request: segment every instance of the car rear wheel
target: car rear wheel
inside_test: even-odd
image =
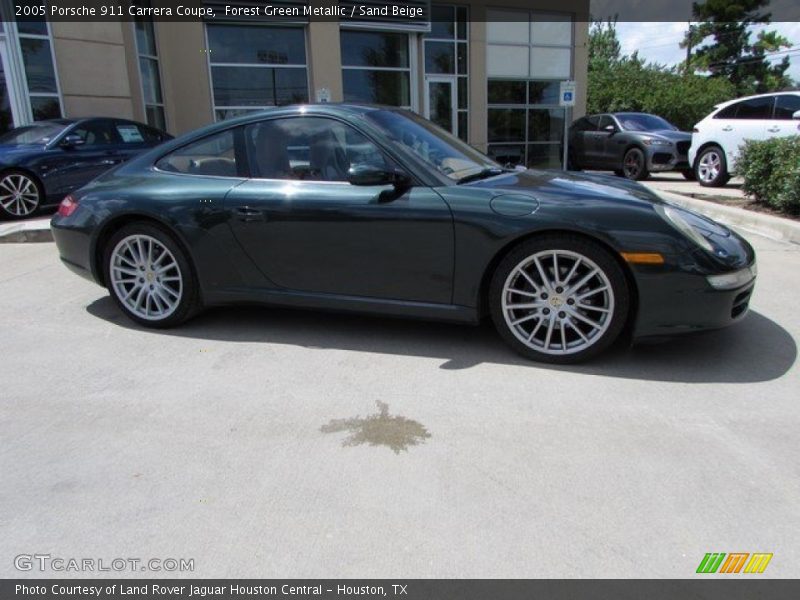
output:
[[[620,266],[611,254],[596,242],[577,236],[560,235],[535,238],[519,245],[500,262],[491,281],[489,298],[491,315],[498,332],[511,347],[525,357],[539,361],[555,363],[572,363],[584,360],[602,351],[617,339],[626,321],[630,303],[627,282]]]
[[[35,178],[21,171],[8,171],[0,175],[0,214],[9,219],[21,219],[31,216],[39,209],[43,196],[43,191],[41,186]]]
[[[719,146],[709,146],[703,150],[697,158],[695,165],[695,173],[697,180],[702,186],[709,187],[719,187],[724,185],[729,181],[730,177],[727,168],[727,163],[724,152]]]
[[[124,227],[113,235],[106,247],[104,262],[106,284],[113,299],[128,317],[140,324],[149,327],[163,328],[177,325],[189,318],[199,307],[198,286],[185,253],[170,235],[161,228],[147,223],[135,223]]]
[[[643,151],[638,148],[630,148],[625,154],[623,161],[623,175],[628,179],[637,181],[645,179],[649,176],[646,164],[646,159]]]

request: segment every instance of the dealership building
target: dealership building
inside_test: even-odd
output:
[[[423,7],[430,19],[320,20],[299,15],[276,18],[224,17],[224,5],[251,7],[267,3],[207,0],[201,4],[215,11],[215,18],[178,21],[139,19],[135,20],[62,22],[33,19],[16,22],[12,0],[0,0],[2,13],[0,25],[0,131],[41,119],[58,117],[111,116],[136,119],[179,134],[210,123],[271,106],[305,102],[366,102],[405,107],[424,115],[503,162],[548,167],[561,166],[565,153],[564,143],[567,125],[585,112],[588,47],[589,0],[489,0],[442,3],[421,1],[357,3]],[[332,4],[321,0],[295,2],[285,0],[270,5],[324,7]]]

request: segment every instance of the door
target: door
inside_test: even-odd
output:
[[[84,185],[123,160],[124,156],[120,151],[121,139],[115,128],[111,119],[93,119],[80,122],[66,132],[66,135],[78,136],[83,142],[78,145],[65,144],[63,136],[60,142],[50,149],[45,160],[50,180],[54,182],[57,193],[67,193]]]
[[[767,138],[769,134],[767,130],[771,123],[772,110],[775,98],[774,96],[764,96],[741,101],[721,111],[715,119],[720,119],[717,125],[718,141],[725,152],[729,170],[732,169],[739,152],[739,148],[746,140],[762,140]]]
[[[425,117],[452,134],[456,135],[457,101],[455,82],[455,78],[443,76],[426,76]]]
[[[776,96],[776,100],[773,117],[767,128],[768,137],[784,137],[800,134],[800,119],[794,118],[793,115],[800,110],[800,94],[782,94]]]
[[[236,238],[264,275],[278,287],[297,291],[448,304],[452,301],[453,223],[449,208],[440,196],[428,187],[413,187],[399,194],[390,186],[356,186],[346,182],[349,167],[370,165],[388,170],[397,166],[371,141],[344,122],[322,117],[294,117],[262,121],[246,128],[245,139],[253,178],[232,190],[225,200]]]

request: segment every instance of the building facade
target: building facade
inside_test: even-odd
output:
[[[14,21],[10,0],[2,0],[0,31],[0,130],[52,117],[113,116],[136,119],[178,134],[222,119],[280,104],[323,101],[369,102],[405,107],[424,115],[504,163],[549,167],[561,166],[565,153],[566,129],[571,120],[584,114],[588,55],[587,45],[589,0],[496,0],[448,3],[421,1],[435,18],[426,23],[293,20],[223,20],[184,22],[156,21],[76,22]],[[561,106],[559,88],[562,80],[576,82],[575,106]]]

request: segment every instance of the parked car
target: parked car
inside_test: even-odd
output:
[[[646,179],[651,172],[675,170],[681,171],[686,178],[694,178],[686,156],[691,142],[691,133],[682,132],[661,117],[646,113],[620,112],[588,116],[574,121],[569,130],[569,166],[576,170],[584,169],[613,170],[616,174],[632,180]]]
[[[726,184],[729,180],[741,145],[747,140],[761,140],[800,134],[800,91],[757,95],[730,101],[717,105],[711,113],[694,126],[689,158],[699,183],[704,186],[718,187]]]
[[[24,218],[33,214],[42,206],[56,204],[68,193],[82,186],[105,171],[143,151],[172,138],[169,134],[146,125],[128,120],[111,118],[83,118],[39,121],[29,125],[16,128],[0,136],[0,216],[12,219]]]
[[[245,302],[354,311],[472,323],[490,314],[502,338],[525,357],[552,362],[574,362],[598,353],[626,332],[638,337],[722,327],[739,321],[745,314],[755,278],[755,253],[738,234],[704,217],[669,204],[641,185],[598,174],[506,169],[420,116],[400,109],[325,104],[277,108],[209,126],[143,154],[66,197],[50,223],[64,265],[107,288],[116,305],[134,322],[147,327],[174,327],[207,306]]]

